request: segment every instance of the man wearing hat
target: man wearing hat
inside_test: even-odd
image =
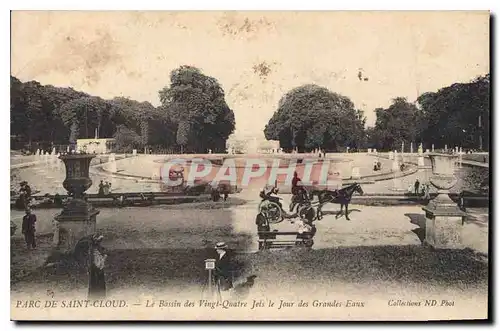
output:
[[[220,290],[225,291],[229,290],[233,288],[232,277],[231,262],[231,258],[228,252],[228,246],[224,242],[220,242],[215,245],[216,254],[215,271],[215,281],[219,284]]]
[[[36,247],[35,234],[35,226],[36,220],[37,220],[35,215],[30,212],[32,211],[28,208],[27,207],[25,216],[23,218],[22,228],[22,232],[24,235],[28,250],[29,249],[35,249]]]

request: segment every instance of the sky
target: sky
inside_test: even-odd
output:
[[[11,74],[23,81],[36,80],[43,84],[69,87],[105,98],[122,96],[159,105],[158,91],[169,84],[169,73],[181,65],[192,65],[218,80],[225,91],[227,104],[234,110],[236,121],[236,135],[262,137],[264,127],[275,111],[281,97],[289,90],[304,84],[317,84],[350,98],[357,108],[364,111],[368,127],[375,123],[374,108],[389,106],[394,97],[404,97],[413,102],[420,93],[434,91],[457,82],[466,82],[489,72],[489,12],[481,12],[206,12],[40,12],[18,11],[12,13]]]

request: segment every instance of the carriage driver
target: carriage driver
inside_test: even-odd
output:
[[[276,185],[276,183],[274,186],[266,185],[262,191],[260,193],[260,197],[265,200],[275,203],[282,209],[282,205],[278,196],[273,196],[273,194],[277,194],[279,190],[278,189]]]
[[[294,172],[293,178],[292,181],[292,194],[295,195],[300,195],[300,194],[304,195],[304,199],[305,197],[306,199],[308,194],[306,189],[302,184],[301,178],[298,176],[297,172]]]

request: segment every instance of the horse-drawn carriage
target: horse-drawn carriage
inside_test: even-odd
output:
[[[285,211],[281,202],[282,198],[277,196],[278,190],[275,186],[266,192],[265,189],[260,192],[261,201],[258,207],[258,212],[264,216],[270,224],[280,223],[285,219],[291,219],[296,218],[307,219],[313,221],[323,219],[322,207],[328,203],[336,203],[341,205],[341,209],[338,215],[340,216],[345,206],[345,215],[347,220],[349,220],[348,213],[348,206],[354,193],[358,193],[363,196],[363,191],[359,183],[355,183],[338,190],[330,190],[326,189],[318,190],[313,189],[308,192],[304,187],[300,187],[295,194],[293,194],[289,209],[290,213]],[[315,195],[318,199],[314,201]]]
[[[359,184],[355,183],[339,190],[312,190],[309,192],[302,187],[295,191],[289,207],[290,213],[285,211],[281,202],[281,198],[277,196],[278,190],[275,186],[267,190],[265,189],[260,192],[261,201],[258,207],[258,213],[256,219],[259,237],[259,249],[266,249],[278,246],[284,247],[295,246],[306,247],[310,248],[315,243],[313,239],[316,232],[316,228],[312,222],[323,219],[322,207],[328,203],[337,203],[341,204],[341,209],[337,216],[341,215],[344,207],[346,219],[349,220],[348,213],[348,205],[351,200],[353,194],[356,192],[362,195],[363,192]],[[292,219],[300,218],[299,225],[299,230],[296,232],[280,232],[276,230],[271,231],[270,225],[279,223],[286,219]],[[295,239],[281,240],[277,239],[277,235],[295,235]],[[315,196],[318,197],[317,201],[313,201]]]

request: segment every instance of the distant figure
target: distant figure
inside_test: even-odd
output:
[[[301,187],[299,184],[300,181],[301,183],[301,179],[298,176],[297,172],[294,172],[293,178],[292,181],[292,193],[293,195],[297,195]]]
[[[102,179],[99,184],[99,188],[98,193],[99,196],[104,196],[104,184]]]
[[[423,185],[424,187],[424,199],[426,200],[430,200],[430,186],[428,183]]]
[[[21,187],[20,191],[25,194],[25,197],[29,200],[30,196],[31,198],[32,191],[30,187],[26,181],[24,181],[20,183]]]
[[[62,206],[62,204],[63,202],[61,197],[57,192],[54,196],[54,204],[57,206]]]
[[[420,183],[418,179],[416,179],[414,186],[414,193],[417,195],[419,195],[419,191]]]
[[[27,249],[35,249],[36,247],[35,232],[36,232],[35,228],[35,224],[37,220],[35,215],[30,212],[32,211],[28,208],[25,212],[26,212],[25,216],[23,218],[22,229],[22,233],[24,234],[26,245],[27,243]]]
[[[104,181],[103,188],[103,194],[105,195],[109,195],[111,192],[111,182],[110,184],[107,180],[105,183]]]
[[[230,254],[228,252],[228,246],[224,242],[220,242],[216,244],[215,248],[217,255],[216,254],[215,271],[215,275],[214,273],[216,283],[218,283],[221,291],[227,291],[233,288],[231,269],[232,263]]]
[[[414,192],[414,184],[411,184],[411,182],[408,186],[408,193],[410,194]]]

